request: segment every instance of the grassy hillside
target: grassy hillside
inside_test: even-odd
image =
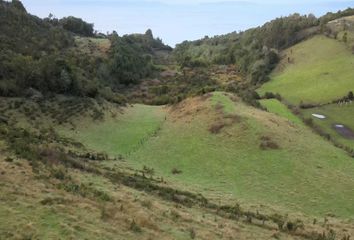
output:
[[[301,125],[303,125],[303,123],[301,119],[296,116],[283,104],[276,99],[268,99],[264,100],[261,100],[260,102],[262,106],[266,108],[268,112],[274,113],[289,120],[294,123]]]
[[[179,240],[190,239],[229,239],[236,235],[243,239],[264,239],[274,234],[276,227],[272,226],[268,229],[222,217],[205,209],[188,207],[160,199],[160,198],[111,181],[103,176],[61,166],[55,166],[53,172],[43,169],[40,175],[33,172],[27,161],[23,159],[10,160],[1,155],[0,160],[1,181],[0,188],[1,195],[0,216],[0,239],[8,240],[25,239],[97,239],[101,240],[116,239],[162,239],[166,240],[175,239]],[[65,169],[65,179],[61,180],[52,176],[59,169]],[[299,239],[283,233],[277,233],[277,236],[289,239]],[[92,163],[86,163],[89,167]]]
[[[208,200],[193,193],[171,188],[170,184],[160,183],[159,178],[143,178],[140,173],[130,174],[120,161],[116,162],[117,168],[108,169],[99,167],[96,161],[81,159],[73,165],[63,162],[53,162],[53,160],[66,161],[67,155],[61,160],[56,158],[54,148],[52,154],[42,159],[41,166],[34,167],[35,160],[27,161],[21,158],[17,158],[5,150],[4,145],[0,145],[1,154],[0,159],[1,198],[0,213],[0,239],[128,239],[161,239],[165,240],[206,239],[231,239],[236,236],[240,239],[319,239],[324,236],[329,237],[335,234],[340,238],[354,233],[351,223],[334,218],[320,219],[313,225],[313,219],[297,215],[285,216],[272,212],[267,215],[253,211],[249,211],[238,205],[217,205],[211,202],[207,205],[200,203]],[[289,227],[279,227],[279,220]],[[35,170],[40,167],[40,171]]]
[[[140,147],[148,138],[157,133],[165,118],[165,113],[162,107],[157,107],[138,104],[123,110],[120,116],[114,117],[110,117],[102,123],[96,124],[89,121],[80,122],[79,131],[63,130],[63,133],[67,136],[75,139],[86,144],[89,148],[107,152],[115,156],[122,155],[126,156],[131,152]]]
[[[353,173],[354,163],[342,150],[336,148],[311,132],[308,128],[301,125],[296,125],[281,117],[246,106],[233,96],[220,93],[215,93],[208,96],[187,100],[170,109],[162,128],[148,139],[126,158],[130,165],[141,169],[144,165],[155,170],[155,174],[162,176],[178,185],[194,189],[198,188],[207,195],[224,199],[228,196],[243,201],[266,204],[288,211],[299,211],[309,214],[322,215],[330,212],[338,216],[353,217],[354,215],[352,187],[354,183]],[[120,153],[108,143],[109,147],[103,146],[107,141],[103,143],[102,139],[110,139],[109,143],[116,140],[118,149],[121,136],[116,130],[110,131],[98,131],[107,123],[97,124],[90,124],[79,130],[78,137],[86,132],[94,132],[97,136],[91,135],[92,139],[100,139],[92,143],[91,139],[84,137],[79,140],[98,151],[105,150],[110,154]],[[115,125],[109,125],[111,129],[129,129],[125,132],[126,136],[137,134],[135,128],[127,128],[118,121]],[[145,133],[133,141],[139,143],[138,139],[143,140],[144,136],[149,136],[150,131],[147,126]],[[114,167],[116,161],[106,161],[101,164],[110,167]],[[148,119],[155,115],[156,111],[147,111]],[[164,118],[159,116],[160,122]]]
[[[296,105],[301,102],[314,104],[327,103],[344,96],[350,91],[354,89],[354,82],[351,80],[354,73],[354,56],[343,43],[323,36],[316,36],[309,40],[303,42],[292,47],[285,51],[284,58],[272,75],[270,81],[266,83],[259,89],[259,93],[272,92],[281,94],[284,99],[289,102]],[[290,63],[287,62],[290,57]]]

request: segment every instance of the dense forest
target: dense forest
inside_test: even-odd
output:
[[[159,39],[154,39],[150,29],[144,34],[129,35],[120,37],[114,32],[108,36],[94,32],[93,24],[86,23],[81,19],[73,17],[68,17],[61,19],[56,19],[51,16],[44,19],[28,14],[20,1],[16,0],[9,2],[0,0],[0,96],[24,96],[30,89],[34,89],[42,94],[51,94],[51,93],[93,97],[100,95],[110,100],[120,101],[119,94],[113,93],[110,89],[115,89],[120,85],[127,85],[136,83],[142,78],[153,75],[155,70],[153,62],[153,49],[159,49],[172,50]],[[111,46],[106,57],[98,56],[77,51],[75,38],[79,36],[97,38],[108,38],[111,42]]]

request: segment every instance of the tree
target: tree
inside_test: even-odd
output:
[[[147,36],[152,39],[154,38],[153,35],[153,34],[151,29],[148,29],[145,34]]]
[[[72,17],[74,16],[68,16],[70,17],[63,18],[59,20],[59,24],[65,29],[71,32],[84,36],[90,37],[94,35],[94,25],[92,24],[90,24],[84,21],[80,18]]]
[[[26,12],[26,10],[21,1],[17,0],[12,0],[12,5],[17,9],[21,11]]]

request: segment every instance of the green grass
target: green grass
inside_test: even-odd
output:
[[[306,118],[312,118],[315,124],[319,126],[327,133],[337,142],[346,146],[350,147],[354,150],[354,140],[347,139],[342,136],[335,131],[333,127],[336,124],[341,124],[346,126],[354,130],[354,105],[348,105],[340,106],[337,104],[333,104],[311,109],[303,110],[303,113]],[[321,114],[326,116],[326,119],[322,120],[312,117],[313,113]]]
[[[76,131],[66,130],[62,131],[62,134],[75,139],[80,142],[83,142],[90,149],[98,151],[103,151],[115,156],[120,155],[126,155],[138,148],[152,135],[157,132],[164,120],[165,114],[162,108],[158,107],[142,105],[134,105],[134,107],[127,108],[122,115],[120,115],[115,119],[110,118],[103,122],[97,123],[83,122]]]
[[[224,93],[215,93],[209,100],[188,100],[182,109],[175,109],[170,112],[157,135],[151,134],[164,118],[162,108],[137,105],[130,109],[119,121],[90,125],[80,134],[82,142],[99,150],[103,150],[111,154],[130,153],[126,159],[133,168],[140,169],[145,165],[155,169],[156,175],[164,177],[167,181],[187,189],[195,189],[212,198],[227,199],[238,199],[241,203],[266,204],[289,212],[297,211],[315,215],[330,213],[346,217],[354,217],[354,198],[352,190],[354,185],[354,161],[343,151],[335,147],[321,137],[316,135],[308,128],[299,124],[294,124],[282,117],[252,108],[240,102],[233,103]],[[225,115],[237,115],[238,120],[231,126],[227,126],[218,134],[209,133],[209,127],[217,121],[221,121]],[[262,136],[266,136],[279,145],[279,149],[263,150],[260,147]],[[225,113],[216,112],[216,104],[223,104]],[[172,175],[173,167],[181,170],[182,174]],[[114,166],[114,160],[101,163],[105,166]],[[145,144],[139,144],[139,139],[146,138]],[[273,103],[276,110],[286,111]],[[128,142],[134,146],[129,146],[127,139],[134,139]],[[202,110],[192,111],[197,108]]]
[[[283,104],[276,99],[268,99],[264,100],[261,100],[260,102],[262,106],[266,108],[268,112],[274,113],[289,120],[294,123],[301,125],[303,125],[303,123],[301,119],[295,115]]]
[[[220,105],[223,107],[223,111],[227,114],[230,114],[235,112],[235,105],[228,95],[221,92],[215,92],[212,97],[211,99],[212,103],[212,106],[217,107],[215,106]]]
[[[313,214],[323,214],[329,212],[344,216],[354,216],[354,211],[352,189],[354,183],[353,172],[354,162],[342,151],[334,147],[320,137],[315,135],[307,128],[299,125],[290,127],[289,123],[282,118],[250,108],[241,103],[236,103],[234,113],[242,117],[242,121],[227,129],[222,134],[214,135],[209,133],[208,128],[212,114],[210,112],[204,116],[197,116],[188,124],[182,121],[178,122],[167,122],[158,137],[153,138],[132,155],[130,159],[137,166],[146,165],[153,168],[169,179],[186,185],[190,184],[201,187],[208,191],[214,191],[224,194],[231,194],[234,198],[258,203],[262,202],[288,209],[297,210]],[[259,138],[264,135],[269,136],[281,146],[279,150],[261,150],[259,146],[260,142]],[[170,172],[174,167],[182,171],[182,175],[174,175]],[[217,95],[211,102],[224,97]]]
[[[347,95],[349,91],[354,90],[354,81],[352,81],[354,73],[354,56],[344,43],[322,36],[317,36],[288,49],[285,53],[294,63],[288,64],[286,56],[278,68],[271,76],[271,80],[263,85],[258,91],[261,94],[268,92],[278,93],[289,102],[296,105],[302,101],[306,103],[327,103]]]

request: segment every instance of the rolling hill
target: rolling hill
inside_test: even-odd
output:
[[[104,151],[113,156],[122,154],[128,163],[138,169],[144,166],[154,169],[155,173],[181,186],[188,186],[192,189],[204,189],[200,191],[207,196],[222,197],[228,196],[242,202],[261,203],[285,210],[300,211],[311,215],[322,215],[330,212],[339,216],[352,217],[354,212],[352,204],[353,168],[353,160],[341,150],[336,148],[299,122],[290,122],[284,118],[249,107],[231,95],[218,92],[203,97],[186,100],[169,109],[154,109],[137,105],[127,110],[117,121],[110,121],[99,124],[92,123],[78,128],[77,134],[67,135],[97,151]],[[125,150],[124,143],[119,143],[123,135],[129,138],[135,136],[129,144],[134,150]],[[106,167],[114,167],[115,161],[101,162]],[[144,117],[131,113],[136,111],[144,113]],[[103,139],[109,139],[108,144],[103,145]],[[129,127],[135,124],[141,127]],[[145,128],[145,134],[141,133]]]
[[[347,49],[346,45],[338,41],[322,36],[317,36],[300,43],[286,50],[283,54],[283,59],[276,69],[271,75],[271,80],[263,85],[259,90],[260,95],[269,92],[278,93],[289,103],[298,106],[301,102],[309,104],[325,104],[341,98],[347,95],[349,91],[354,90],[354,82],[350,80],[354,72],[354,55]]]
[[[30,15],[18,0],[0,2],[0,239],[182,239],[244,239],[349,240],[354,234],[354,155],[353,94],[354,58],[352,52],[352,27],[354,8],[318,17],[296,14],[273,20],[257,28],[180,43],[174,50],[153,35],[150,29],[143,34],[118,35],[115,31],[107,35],[94,32],[93,25],[74,17],[56,18],[52,15],[43,19]],[[313,118],[314,113],[325,115],[324,119]]]

